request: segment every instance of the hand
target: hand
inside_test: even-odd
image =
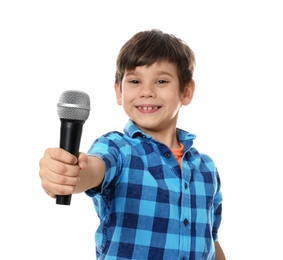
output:
[[[77,186],[80,181],[80,176],[79,174],[81,170],[87,167],[87,157],[85,153],[80,153],[78,158],[66,151],[60,148],[49,148],[45,150],[44,156],[40,160],[39,164],[40,168],[39,175],[41,179],[42,186],[45,191],[49,196],[54,198],[58,195],[64,195],[73,194]]]

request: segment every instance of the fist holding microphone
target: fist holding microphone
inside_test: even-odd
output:
[[[89,96],[85,92],[74,90],[63,91],[60,97],[57,106],[57,111],[61,122],[60,133],[60,148],[50,148],[46,149],[44,155],[40,161],[40,177],[42,181],[42,186],[49,196],[56,197],[56,204],[65,205],[70,205],[71,201],[71,194],[75,193],[80,180],[79,174],[81,170],[87,169],[88,165],[88,159],[87,155],[83,153],[79,153],[80,142],[84,123],[88,119],[90,110],[90,101]]]

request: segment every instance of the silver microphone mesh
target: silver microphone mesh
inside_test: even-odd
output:
[[[59,101],[57,105],[57,112],[60,119],[78,120],[83,121],[87,120],[89,116],[90,108],[90,101],[89,96],[85,92],[74,90],[67,90],[62,93],[59,99]]]

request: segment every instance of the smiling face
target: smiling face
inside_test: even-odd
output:
[[[183,93],[180,93],[179,80],[176,66],[172,63],[163,61],[149,66],[139,66],[132,70],[126,70],[122,81],[122,85],[115,84],[116,95],[118,104],[123,106],[124,110],[129,117],[140,129],[149,134],[156,133],[162,133],[168,131],[175,131],[179,110],[182,105],[188,105],[192,98],[194,90],[194,82],[192,80],[187,84]]]

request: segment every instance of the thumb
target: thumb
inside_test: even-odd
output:
[[[84,153],[79,153],[78,159],[78,163],[77,163],[81,170],[83,170],[87,168],[88,168],[88,156]]]

